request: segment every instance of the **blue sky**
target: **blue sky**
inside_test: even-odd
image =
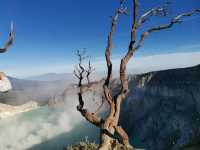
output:
[[[73,65],[77,62],[74,53],[76,49],[87,48],[88,53],[93,57],[103,57],[106,44],[107,34],[110,27],[110,17],[118,4],[118,0],[44,0],[0,0],[0,18],[1,22],[0,27],[0,44],[2,45],[6,38],[10,22],[14,20],[15,28],[15,42],[11,49],[6,53],[0,55],[1,62],[0,65],[0,70],[5,72],[10,75],[19,76],[26,76],[40,74],[50,72],[70,72],[70,69],[66,68]],[[147,39],[143,48],[136,53],[136,57],[149,55],[188,52],[195,52],[200,51],[200,15],[197,15],[188,19],[183,23],[168,30],[153,34]],[[120,56],[126,51],[129,40],[131,20],[131,16],[123,16],[120,20],[117,29],[117,33],[115,34],[113,52],[115,56]],[[170,15],[164,19],[159,18],[152,18],[143,28],[146,29],[157,24],[167,22],[172,17],[181,12],[185,12],[190,10],[193,8],[200,8],[200,4],[199,0],[174,0],[174,1],[170,9]],[[148,1],[150,0],[140,0],[140,7],[141,13],[150,8],[162,4],[165,0]],[[131,9],[130,0],[127,0],[127,6]]]

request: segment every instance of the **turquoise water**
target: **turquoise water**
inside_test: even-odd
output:
[[[0,139],[1,143],[0,146],[0,150],[21,150],[25,149],[36,150],[42,150],[47,149],[60,150],[64,147],[69,144],[74,143],[79,141],[85,137],[88,136],[90,140],[94,141],[97,140],[98,134],[98,130],[94,127],[90,125],[85,121],[81,121],[81,117],[79,113],[75,109],[57,108],[50,108],[46,106],[31,111],[20,114],[7,118],[0,120]]]

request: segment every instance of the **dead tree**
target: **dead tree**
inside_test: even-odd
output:
[[[11,85],[11,84],[9,80],[3,72],[0,72],[0,92],[6,92],[12,88]],[[6,52],[9,47],[13,44],[14,37],[13,24],[12,22],[11,24],[11,28],[9,34],[8,39],[5,44],[4,44],[2,48],[0,48],[0,53],[2,53]]]
[[[11,24],[10,30],[9,34],[8,39],[5,44],[4,44],[2,48],[0,48],[0,53],[2,53],[6,52],[9,47],[13,44],[14,37],[13,24],[12,22]]]
[[[83,89],[83,81],[87,72],[87,80],[91,72],[86,70],[82,62],[84,57],[78,52],[79,62],[78,66],[74,72],[75,76],[79,79],[79,85],[78,83],[79,91],[78,96],[79,100],[79,104],[77,107],[77,109],[87,121],[98,127],[101,131],[100,136],[100,144],[99,149],[102,150],[114,149],[114,145],[116,142],[116,140],[128,148],[133,149],[129,142],[129,138],[127,133],[125,131],[119,124],[119,120],[121,104],[126,97],[129,91],[128,82],[126,75],[126,67],[129,61],[133,55],[139,48],[143,46],[145,40],[151,33],[156,32],[170,28],[177,24],[183,23],[185,17],[189,17],[195,14],[200,13],[200,9],[195,9],[189,12],[185,13],[179,14],[173,18],[165,24],[157,25],[159,26],[152,27],[143,32],[137,40],[136,35],[139,29],[141,29],[143,25],[147,21],[153,16],[159,16],[164,17],[169,13],[167,8],[169,4],[167,3],[162,6],[153,8],[141,15],[139,13],[138,0],[132,0],[133,8],[132,17],[133,15],[132,21],[132,25],[130,35],[130,42],[126,54],[122,57],[120,66],[120,70],[119,74],[120,74],[121,87],[117,94],[113,94],[112,91],[113,90],[111,84],[113,67],[111,59],[112,40],[115,29],[118,19],[120,15],[127,14],[127,10],[124,6],[125,0],[120,0],[119,8],[116,9],[115,14],[112,18],[111,25],[111,29],[108,35],[107,46],[105,51],[105,55],[107,67],[107,74],[104,85],[103,84],[104,97],[108,104],[110,109],[108,114],[104,119],[97,113],[92,113],[87,110],[89,109],[84,108]],[[114,135],[118,135],[119,141]],[[90,80],[88,80],[88,85],[90,85]],[[91,65],[89,62],[89,66]]]

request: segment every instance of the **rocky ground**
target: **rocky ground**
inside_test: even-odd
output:
[[[64,150],[98,150],[98,145],[94,143],[90,143],[90,142],[86,140],[86,141],[78,143],[74,145],[70,145]],[[131,150],[118,143],[116,143],[115,147],[111,150]],[[145,150],[143,149],[133,149],[136,150]]]

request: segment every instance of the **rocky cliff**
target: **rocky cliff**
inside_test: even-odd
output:
[[[9,77],[9,79],[11,82],[13,89],[8,92],[4,93],[0,93],[0,103],[3,103],[11,105],[21,105],[30,101],[36,101],[41,105],[47,104],[48,100],[58,94],[63,92],[67,86],[69,86],[70,81],[65,80],[61,80],[43,81],[36,81],[20,79]]]
[[[129,75],[129,82],[130,92],[123,104],[120,123],[127,131],[130,137],[131,142],[135,147],[142,148],[149,150],[184,150],[190,147],[200,150],[200,74],[200,66],[196,66],[194,67],[169,70],[152,72],[140,75]],[[57,82],[53,83],[42,83],[19,81],[12,79],[13,85],[13,89],[15,93],[4,93],[3,98],[0,94],[0,100],[5,101],[4,96],[7,96],[6,102],[10,101],[13,102],[16,98],[16,93],[20,92],[20,96],[27,92],[32,94],[27,96],[23,102],[27,99],[37,99],[33,96],[39,96],[41,98],[39,91],[47,97],[48,104],[53,106],[59,104],[63,105],[63,100],[65,100],[65,104],[76,111],[77,99],[77,88],[71,86],[65,90],[65,83],[61,84]],[[102,83],[100,83],[91,88],[91,92],[87,91],[84,95],[86,106],[93,112],[97,109],[93,106],[99,106],[96,103],[101,101],[102,87]],[[118,80],[115,80],[113,83],[117,91],[118,84]],[[51,93],[53,98],[53,99],[48,100]],[[54,87],[55,84],[57,88],[52,88],[49,91],[49,87]],[[11,94],[9,97],[4,94]],[[61,95],[57,93],[61,91]],[[13,101],[10,100],[12,97]]]
[[[152,72],[140,75],[131,75],[128,77],[130,90],[126,100],[123,102],[120,124],[125,128],[128,133],[130,137],[131,142],[135,147],[142,148],[149,150],[181,150],[188,147],[197,147],[200,149],[199,145],[200,141],[200,65],[194,67],[168,70]],[[98,91],[95,97],[99,96],[101,92],[102,84],[99,84],[94,86],[92,92]],[[113,80],[113,86],[116,87],[113,92],[117,91],[119,87],[119,80]],[[66,90],[63,96],[66,97],[71,97],[69,93],[76,94],[76,89],[73,93]],[[89,108],[94,106],[89,105]],[[88,100],[86,97],[86,104]]]
[[[145,148],[149,150],[175,150],[182,149],[188,145],[197,145],[200,141],[200,73],[200,66],[196,66],[189,68],[168,70],[148,73],[142,75],[132,76],[129,77],[129,81],[130,91],[126,101],[124,101],[122,111],[121,121],[120,121],[122,125],[130,135],[131,141],[137,147],[141,147]]]
[[[6,118],[10,116],[13,116],[17,114],[30,111],[34,109],[38,108],[38,103],[33,101],[29,101],[31,102],[28,102],[22,105],[16,106],[9,105],[1,103],[0,104],[0,120],[4,118]]]

